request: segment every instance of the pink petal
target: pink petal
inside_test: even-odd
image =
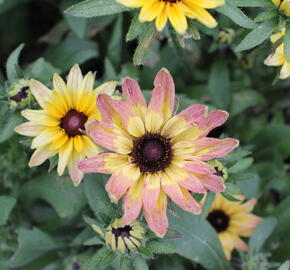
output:
[[[140,213],[142,206],[142,196],[143,182],[141,178],[140,180],[131,186],[125,196],[123,203],[124,214],[122,219],[123,223],[124,224],[128,224],[132,222],[133,220],[137,219]]]
[[[200,123],[200,121],[204,120],[206,116],[207,108],[206,106],[198,104],[193,104],[195,105],[192,105],[175,116],[184,118],[185,121],[190,125],[196,124]]]
[[[197,176],[194,175],[189,173],[188,176],[188,177],[181,181],[178,181],[178,184],[184,188],[191,191],[195,193],[205,193],[207,192],[204,186]]]
[[[134,165],[133,164],[129,164],[121,171],[113,174],[110,178],[105,187],[107,192],[108,192],[112,202],[116,203],[127,191],[129,187],[133,184],[138,180],[140,176],[140,172],[138,169],[134,169]]]
[[[210,138],[205,137],[200,139],[194,140],[192,142],[195,147],[195,151],[193,155],[205,161],[210,160],[216,158],[220,158],[225,156],[229,153],[239,145],[239,141],[231,138],[220,139]]]
[[[111,174],[112,172],[112,170],[106,167],[105,166],[105,161],[106,157],[113,156],[115,156],[117,160],[118,156],[117,154],[109,153],[101,153],[99,155],[85,159],[80,162],[79,161],[78,168],[84,173],[98,173]]]
[[[144,215],[150,229],[154,232],[160,237],[163,237],[166,233],[168,229],[168,221],[166,213],[167,205],[167,198],[164,192],[160,191],[159,197],[157,203],[152,211],[146,211],[144,208]]]
[[[185,163],[184,168],[188,171],[192,173],[201,174],[208,174],[215,173],[215,169],[211,166],[205,162],[196,159],[192,159],[192,161],[187,161],[189,162]]]
[[[174,82],[172,77],[168,70],[167,70],[163,68],[163,69],[160,70],[155,78],[154,83],[155,88],[160,87],[161,87],[164,92],[164,102],[163,106],[164,116],[167,121],[171,116],[174,111],[175,91],[175,89]]]
[[[151,211],[155,206],[157,202],[159,196],[160,188],[160,176],[156,174],[154,175],[150,174],[145,177],[145,178],[142,197],[143,203],[144,208],[148,211]]]
[[[248,249],[248,247],[246,243],[239,237],[238,236],[235,242],[235,246],[236,248],[241,250],[243,251],[247,251]]]
[[[130,103],[131,106],[136,106],[140,105],[146,107],[147,105],[146,101],[143,95],[139,85],[136,81],[130,78],[126,78],[123,84],[122,85],[122,89],[126,96],[127,102]]]
[[[225,189],[223,181],[221,177],[213,174],[208,174],[210,175],[201,175],[199,178],[203,185],[209,190],[215,192],[221,192]]]
[[[176,182],[172,181],[171,182],[171,183],[166,182],[162,182],[162,187],[165,192],[171,199],[173,201],[180,207],[184,210],[195,214],[199,214],[201,211],[201,206],[196,202],[188,191],[179,186]]]
[[[83,178],[83,173],[78,167],[78,163],[84,158],[79,154],[73,153],[73,155],[70,160],[69,159],[68,166],[69,174],[75,186],[78,186]]]

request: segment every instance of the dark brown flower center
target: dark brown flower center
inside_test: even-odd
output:
[[[112,232],[117,240],[118,237],[127,238],[131,237],[130,232],[132,229],[133,228],[129,225],[126,225],[126,226],[118,228],[112,228]]]
[[[229,218],[229,217],[224,211],[220,210],[215,210],[210,213],[209,214],[207,218],[208,222],[214,227],[217,232],[221,232],[226,230],[228,228],[230,219]]]
[[[175,3],[182,1],[183,0],[159,0],[162,2]]]
[[[88,118],[85,114],[82,113],[72,109],[73,110],[68,111],[66,115],[61,119],[61,123],[60,125],[65,131],[69,137],[72,137],[83,134],[79,131],[85,129],[84,123],[85,124]]]
[[[170,165],[171,158],[172,156],[172,152],[170,143],[170,139],[165,138],[159,134],[152,134],[148,133],[134,141],[134,145],[132,153],[133,161],[135,163],[139,166],[141,172],[148,172],[152,173],[164,170],[166,168]]]
[[[222,177],[224,176],[224,174],[221,170],[220,171],[218,167],[214,167],[216,171],[215,175]]]
[[[25,87],[22,87],[20,91],[15,95],[9,98],[12,100],[18,103],[23,99],[25,99],[28,95],[27,90],[28,92],[29,87],[27,86],[23,86]]]

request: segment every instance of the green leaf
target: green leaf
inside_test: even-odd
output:
[[[131,270],[132,268],[132,266],[131,261],[129,257],[122,256],[120,259],[120,270]]]
[[[145,259],[144,258],[140,256],[136,256],[133,261],[133,265],[135,270],[149,270],[149,268],[147,264]]]
[[[284,45],[284,53],[287,60],[290,61],[290,21],[287,21],[286,24],[286,29],[283,41]]]
[[[108,49],[107,47],[108,52],[107,56],[111,62],[115,67],[118,67],[120,64],[120,62],[122,54],[122,30],[123,20],[123,16],[120,14],[117,19],[115,23],[113,31],[110,42],[109,41]]]
[[[239,202],[242,201],[234,197],[229,193],[226,191],[225,191],[221,193],[223,197],[230,201],[235,202]]]
[[[231,92],[230,77],[228,67],[226,61],[222,60],[218,60],[213,63],[213,64],[210,71],[208,87],[209,91],[209,94],[213,104],[215,106],[222,109],[227,109],[230,103],[231,97]]]
[[[200,216],[200,219],[206,219],[207,216],[211,208],[211,206],[215,198],[215,193],[213,192],[208,192],[206,198],[203,208],[202,212]]]
[[[141,35],[139,39],[139,43],[134,54],[133,61],[134,64],[137,65],[141,65],[144,63],[144,59],[148,51],[150,46],[158,34],[153,23],[148,23],[145,25],[147,25],[146,29]]]
[[[269,37],[275,29],[276,27],[276,22],[273,20],[268,20],[270,21],[266,21],[259,25],[248,34],[241,42],[238,46],[237,45],[236,51],[242,51],[250,49],[259,45]]]
[[[217,8],[215,9],[219,12],[228,17],[237,24],[242,27],[246,28],[251,29],[255,28],[256,24],[242,12],[242,11],[229,1],[227,1],[224,5]]]
[[[255,178],[256,178],[256,174],[255,173],[245,172],[243,173],[229,173],[228,178],[231,182],[240,181],[244,181],[249,180]]]
[[[242,7],[273,7],[273,3],[271,1],[267,0],[231,0],[231,2],[237,6]]]
[[[230,194],[236,195],[241,194],[241,192],[240,187],[235,184],[231,183],[225,183],[226,189],[225,193],[227,194],[225,195]]]
[[[60,217],[65,218],[74,216],[78,214],[83,208],[86,204],[86,200],[85,195],[81,187],[74,187],[72,182],[69,177],[58,177],[51,173],[35,178],[31,181],[24,185],[22,193],[25,197],[25,198],[33,201],[40,198],[52,205]]]
[[[197,28],[194,20],[189,20],[188,24],[187,35],[188,35],[195,40],[200,40],[200,34]]]
[[[1,226],[5,225],[9,216],[9,215],[13,208],[16,203],[16,199],[14,197],[8,196],[0,196],[0,226]]]
[[[98,237],[94,237],[92,238],[91,238],[85,241],[83,245],[86,246],[101,245],[103,245],[104,244],[102,240],[101,241]]]
[[[137,12],[133,18],[126,36],[126,41],[129,41],[138,38],[138,36],[142,34],[142,33],[145,29],[147,26],[147,24],[145,23],[140,22],[139,18],[139,14]]]
[[[290,268],[290,261],[286,261],[283,265],[280,266],[278,270],[289,270]]]
[[[258,253],[261,249],[263,245],[270,235],[271,235],[275,228],[277,224],[277,219],[273,217],[269,217],[265,219],[264,219],[262,223],[260,223],[252,235],[249,242],[249,251],[251,254],[256,253]]]
[[[11,53],[7,60],[6,67],[7,74],[8,80],[12,81],[17,79],[19,78],[18,73],[19,68],[18,64],[19,58],[21,52],[24,47],[24,44],[21,44]]]
[[[105,268],[112,264],[113,264],[117,257],[114,253],[105,247],[99,249],[96,253],[83,268],[83,270],[94,270],[96,269],[100,270]]]
[[[255,19],[254,21],[257,22],[263,22],[263,21],[271,19],[277,16],[277,14],[276,10],[270,10],[263,12],[258,15]]]
[[[16,126],[17,126],[22,122],[22,118],[17,112],[10,114],[7,119],[3,120],[7,123],[2,123],[3,126],[1,127],[0,134],[0,143],[2,143],[8,140],[12,135],[16,134],[14,130]]]
[[[152,252],[158,254],[172,254],[177,252],[177,250],[174,246],[175,244],[176,243],[171,240],[162,239],[154,241],[149,241],[146,243],[146,247]]]
[[[56,67],[60,69],[64,72],[69,70],[75,63],[81,64],[90,59],[98,56],[98,48],[96,43],[91,41],[83,40],[76,37],[69,37],[61,43],[56,45],[52,45],[44,54],[44,58],[50,62]]]
[[[49,235],[43,232],[37,228],[30,230],[24,228],[20,228],[18,232],[18,248],[16,252],[13,256],[10,261],[10,265],[13,267],[17,267],[22,266],[45,254],[47,252],[54,249],[60,248],[62,245],[61,243],[55,240]]]
[[[172,240],[176,249],[179,255],[191,260],[202,265],[204,267],[209,270],[226,270],[230,269],[227,259],[226,259],[222,248],[216,233],[214,229],[209,225],[207,221],[203,220],[199,221],[199,217],[186,212],[176,208],[177,217],[170,215],[169,218],[171,228],[176,230],[184,236],[180,239]]]
[[[225,165],[226,164],[227,164],[231,162],[236,161],[245,157],[249,155],[250,154],[252,153],[248,151],[234,151],[230,153],[224,158]]]
[[[228,172],[231,173],[237,173],[242,171],[248,168],[252,165],[253,161],[254,161],[253,158],[252,158],[248,157],[250,158],[245,158],[238,161],[237,162],[235,165],[228,169]]]
[[[66,10],[65,13],[74,16],[87,18],[101,16],[110,15],[130,10],[127,7],[118,3],[114,0],[87,0],[73,6]]]

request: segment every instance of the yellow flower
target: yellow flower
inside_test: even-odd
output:
[[[114,250],[118,250],[119,252],[123,254],[129,251],[138,249],[141,245],[141,241],[144,237],[145,231],[140,222],[136,220],[127,225],[122,225],[122,219],[116,219],[113,223],[106,228],[105,235],[102,231],[98,226],[92,224],[92,227],[101,237],[105,239],[106,244]]]
[[[181,34],[184,34],[188,26],[186,17],[197,20],[208,27],[212,28],[216,26],[217,23],[210,13],[205,10],[206,9],[216,8],[225,4],[225,0],[116,0],[120,3],[126,6],[134,8],[141,8],[139,16],[139,20],[142,22],[155,20],[155,24],[158,31],[162,31],[166,24],[168,19],[177,32]]]
[[[35,137],[32,141],[31,148],[36,149],[29,162],[29,166],[37,166],[41,164],[49,158],[57,154],[59,155],[57,171],[59,175],[63,174],[66,167],[68,167],[69,173],[75,185],[79,185],[83,177],[83,173],[77,167],[78,162],[86,157],[90,157],[99,153],[99,149],[81,130],[85,129],[84,125],[89,120],[97,118],[101,119],[100,114],[95,105],[98,94],[103,93],[111,94],[115,91],[116,82],[108,82],[94,90],[94,75],[90,72],[83,78],[79,65],[75,65],[71,70],[68,76],[67,85],[59,75],[55,74],[53,78],[53,90],[50,90],[41,83],[35,80],[31,80],[29,86],[33,95],[42,109],[40,110],[22,110],[22,114],[28,121],[16,127],[15,131],[20,134],[27,136]]]
[[[232,251],[236,248],[245,251],[247,250],[247,246],[240,236],[245,237],[249,237],[252,233],[256,227],[258,223],[260,223],[262,219],[260,217],[256,216],[251,213],[256,203],[255,199],[250,200],[245,203],[237,202],[233,202],[226,199],[220,194],[216,194],[216,197],[213,203],[210,211],[207,217],[208,222],[212,225],[218,234],[220,240],[227,258],[230,259]],[[239,196],[239,199],[243,200],[245,198],[243,196]]]
[[[272,1],[276,7],[278,7],[280,11],[282,11],[286,16],[290,17],[290,5],[289,0],[272,0]]]
[[[272,54],[268,56],[264,63],[269,66],[282,66],[279,78],[281,79],[285,79],[289,77],[290,75],[290,61],[285,57],[284,48],[284,43],[283,43],[278,46],[278,48]],[[271,42],[274,43],[275,43],[285,35],[285,29],[284,27],[281,31],[281,32],[274,34],[271,37]]]

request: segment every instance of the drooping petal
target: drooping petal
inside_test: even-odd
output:
[[[195,148],[193,155],[200,158],[200,159],[205,161],[210,160],[215,158],[219,158],[223,157],[229,153],[239,145],[239,141],[231,138],[220,139],[210,138],[205,137],[200,139],[193,141],[193,146],[194,144]]]
[[[284,63],[281,69],[280,74],[280,79],[285,79],[289,77],[290,75],[290,61],[288,61]]]
[[[120,198],[127,192],[128,188],[138,180],[140,176],[140,172],[139,168],[135,165],[134,164],[130,164],[122,168],[122,170],[113,174],[110,178],[106,185],[106,191],[107,191],[112,202],[117,203]]]
[[[130,186],[129,190],[128,191],[125,196],[123,204],[124,214],[122,220],[123,224],[128,224],[132,222],[133,220],[137,219],[140,213],[142,206],[142,194],[144,178],[141,176],[137,182]]]
[[[44,162],[49,158],[55,155],[56,153],[56,151],[50,148],[49,145],[45,145],[45,146],[40,147],[36,149],[31,157],[29,164],[30,167],[32,167],[40,165]]]
[[[68,166],[69,174],[75,186],[77,186],[80,184],[83,177],[83,172],[78,168],[78,164],[84,157],[84,155],[74,152],[73,152],[71,157],[68,162]]]
[[[161,190],[160,189],[159,197],[157,203],[152,211],[146,211],[144,208],[144,215],[150,229],[156,233],[159,237],[163,237],[166,233],[168,228],[168,221],[166,213],[167,205],[167,198],[165,193]]]
[[[284,47],[283,42],[282,44],[278,46],[278,47],[275,51],[275,52],[269,55],[264,62],[265,65],[272,66],[278,66],[283,65],[286,61],[284,54]]]
[[[158,174],[148,174],[145,178],[144,182],[142,200],[143,198],[143,204],[144,208],[148,211],[151,211],[155,206],[157,202],[159,196],[160,188],[160,175]]]

